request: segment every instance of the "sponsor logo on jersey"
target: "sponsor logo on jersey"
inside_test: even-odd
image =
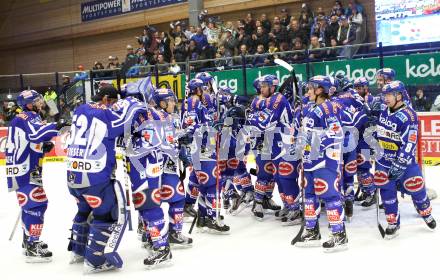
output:
[[[217,166],[215,166],[211,174],[213,174],[211,175],[215,178],[219,177],[217,178],[221,178],[221,173],[222,169],[220,167],[219,171],[220,169],[220,172],[218,171]]]
[[[319,178],[315,178],[314,181],[314,186],[315,194],[318,195],[323,195],[326,191],[327,193],[328,187],[328,183],[324,180]]]
[[[102,203],[102,199],[100,197],[91,195],[83,195],[83,196],[86,200],[88,204],[91,208],[96,208],[100,207]]]
[[[271,162],[267,163],[264,166],[265,173],[266,172],[270,174],[274,175],[276,174],[276,170],[275,165]]]
[[[162,185],[161,189],[160,190],[161,198],[162,200],[166,200],[170,199],[174,196],[174,192],[175,192],[173,187],[169,185]]]
[[[161,237],[161,234],[159,229],[157,229],[159,228],[154,226],[152,227],[148,227],[148,231],[152,239],[157,239]]]
[[[397,118],[404,123],[408,121],[408,119],[405,115],[404,113],[400,112],[399,111],[396,115]]]
[[[255,191],[258,193],[265,193],[267,189],[267,185],[262,183],[258,181],[255,184]]]
[[[362,154],[357,154],[357,160],[356,158],[357,165],[361,165],[366,162],[366,159],[364,155]]]
[[[199,194],[199,189],[196,187],[194,187],[192,188],[190,193],[191,197],[196,198],[197,198],[197,197]]]
[[[294,169],[294,167],[291,163],[287,162],[280,162],[278,166],[278,171],[279,175],[283,176],[287,176],[293,173]]]
[[[184,186],[180,183],[179,183],[176,189],[177,193],[181,195],[185,195],[185,191]]]
[[[154,203],[158,205],[160,205],[161,201],[161,192],[159,188],[158,188],[154,190],[153,190],[151,194],[151,198]]]
[[[327,216],[327,218],[330,224],[338,224],[342,222],[341,219],[340,215],[337,209],[332,209],[334,210],[326,210]]]
[[[251,184],[251,180],[250,176],[246,176],[242,178],[240,182],[242,186],[243,187],[250,186]]]
[[[396,224],[398,221],[398,216],[395,214],[388,214],[387,216],[386,214],[386,219],[388,224]]]
[[[357,162],[358,161],[355,160],[351,161],[344,165],[346,166],[344,167],[346,172],[352,174],[356,173],[357,169]]]
[[[217,207],[220,208],[221,208],[221,201],[219,201],[218,206],[215,198],[214,200],[213,198],[212,203],[212,209],[216,209]]]
[[[227,160],[220,160],[219,162],[218,160],[218,165],[221,171],[227,170],[226,169],[228,164]]]
[[[36,187],[30,192],[30,196],[29,194],[31,200],[37,202],[42,202],[47,201],[47,197],[43,188],[41,187]]]
[[[379,144],[383,149],[387,150],[396,151],[398,150],[398,146],[394,143],[381,140],[379,140]]]
[[[234,159],[229,159],[227,162],[227,166],[232,169],[236,169],[237,168],[239,164],[239,160],[236,158],[232,158]]]
[[[29,235],[32,236],[41,236],[42,230],[44,225],[42,224],[31,224],[29,228]]]
[[[144,204],[146,201],[146,197],[145,193],[141,191],[142,192],[136,192],[132,194],[132,196],[133,204],[135,208],[139,208],[144,205]]]
[[[28,199],[27,195],[21,192],[18,192],[17,190],[16,194],[18,202],[20,207],[22,207],[27,204]]]
[[[177,213],[173,215],[173,220],[174,224],[181,224],[183,221],[184,214],[182,213],[177,214]]]
[[[380,116],[379,121],[381,123],[388,127],[389,127],[394,131],[398,130],[397,129],[397,124],[387,119],[382,116]]]
[[[405,180],[403,184],[405,189],[409,191],[410,192],[417,192],[421,190],[424,186],[424,181],[423,177],[419,176],[413,176],[415,177],[411,177]]]
[[[419,213],[422,217],[426,217],[430,215],[431,215],[432,209],[432,208],[430,205],[428,208],[424,210],[420,210],[418,211]]]
[[[305,212],[304,214],[305,218],[314,218],[316,217],[316,213],[313,203],[311,204],[306,204],[305,207]]]
[[[408,135],[408,140],[410,143],[414,143],[414,145],[417,141],[417,131],[415,130],[410,130],[408,134],[409,136]]]
[[[369,173],[369,175],[365,177],[361,177],[360,180],[360,182],[364,187],[369,186],[373,183],[373,175],[372,177]]]
[[[292,195],[284,195],[284,201],[289,205],[293,205],[295,201],[295,197]]]
[[[385,185],[389,182],[388,175],[386,172],[382,171],[376,171],[374,174],[374,184],[377,186],[381,186]]]

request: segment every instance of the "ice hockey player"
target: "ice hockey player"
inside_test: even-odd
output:
[[[214,80],[212,76],[207,72],[201,72],[196,74],[195,79],[196,79],[202,82],[200,100],[201,104],[204,106],[206,113],[212,120],[216,120],[217,107],[214,98],[215,94],[214,89]],[[199,196],[199,185],[195,171],[192,167],[191,169],[188,186],[186,194],[184,210],[184,217],[185,221],[189,222],[196,217],[197,213],[194,206]],[[183,116],[187,110],[184,106],[181,112]]]
[[[279,82],[275,75],[266,75],[259,78],[260,91],[265,103],[264,108],[256,114],[255,113],[249,123],[262,132],[264,132],[261,154],[257,156],[257,180],[255,184],[255,196],[253,209],[253,213],[256,219],[261,221],[264,217],[264,210],[268,210],[279,211],[276,216],[281,219],[283,225],[288,225],[300,223],[300,216],[298,200],[299,189],[297,182],[297,158],[293,158],[294,154],[291,155],[293,142],[293,111],[289,103],[284,95],[276,91],[278,87]],[[275,204],[271,197],[276,181],[284,206],[285,210],[281,212],[281,207]]]
[[[344,138],[340,117],[340,109],[337,102],[330,102],[329,98],[336,89],[333,85],[334,84],[329,77],[323,76],[314,76],[309,81],[309,97],[314,103],[309,109],[303,120],[303,124],[305,131],[306,145],[304,149],[303,157],[305,184],[305,231],[296,245],[299,247],[308,247],[321,246],[320,241],[321,237],[318,219],[320,211],[320,205],[319,198],[325,202],[327,217],[331,230],[331,235],[330,239],[322,244],[325,252],[337,251],[347,249],[348,240],[346,234],[344,219],[343,203],[341,199],[341,194],[339,190],[338,175],[340,172],[342,157],[342,146]]]
[[[159,88],[154,91],[153,100],[156,105],[156,110],[152,110],[153,119],[158,123],[157,127],[161,126],[163,131],[162,139],[161,151],[163,155],[163,173],[161,177],[160,193],[162,202],[167,202],[169,205],[168,213],[169,217],[169,230],[168,239],[171,246],[178,248],[187,248],[192,246],[193,239],[187,237],[182,234],[183,218],[183,211],[185,200],[185,193],[184,188],[179,179],[179,169],[178,160],[182,161],[183,169],[191,164],[191,160],[185,144],[192,142],[191,136],[181,133],[181,126],[179,117],[175,113],[175,109],[177,101],[174,92],[170,89]]]
[[[8,135],[6,147],[6,170],[7,182],[9,191],[15,191],[21,211],[21,217],[23,232],[23,240],[22,247],[26,258],[26,262],[50,262],[52,259],[52,252],[48,250],[48,245],[39,239],[43,230],[44,222],[44,216],[48,205],[48,201],[43,186],[42,177],[42,167],[40,163],[45,153],[50,151],[54,145],[50,140],[57,135],[58,129],[62,126],[55,123],[47,123],[41,119],[39,114],[41,110],[45,106],[43,97],[37,92],[33,90],[26,90],[21,92],[17,98],[17,104],[21,108],[22,112],[16,115],[11,121],[8,128]]]
[[[189,133],[193,133],[194,140],[191,146],[191,154],[193,161],[193,168],[199,188],[197,227],[203,233],[206,229],[208,233],[226,234],[229,233],[230,228],[222,222],[218,212],[220,205],[220,187],[217,179],[219,167],[217,161],[216,147],[217,139],[217,132],[211,128],[216,126],[217,122],[209,112],[212,105],[213,101],[208,94],[204,94],[202,89],[205,83],[200,79],[191,79],[188,84],[190,95],[187,100],[187,108],[183,115],[183,128]]]
[[[343,164],[341,182],[342,189],[341,190],[344,196],[344,207],[347,220],[351,219],[353,215],[353,206],[355,197],[354,188],[354,177],[357,172],[357,151],[356,149],[359,142],[358,139],[361,138],[359,132],[367,120],[364,108],[364,100],[352,89],[353,85],[349,79],[342,75],[338,75],[334,78],[335,82],[336,92],[331,95],[331,101],[339,103],[342,107],[341,116],[341,123],[343,127],[344,133],[343,160]]]
[[[363,126],[360,127],[359,132],[359,140],[357,148],[357,177],[360,190],[360,194],[354,200],[363,207],[369,208],[376,203],[375,190],[373,182],[373,175],[371,171],[372,165],[371,163],[373,150],[367,142],[367,138],[372,136],[372,133],[371,129],[374,129],[375,124],[374,122],[366,121]],[[369,90],[369,81],[364,77],[360,77],[355,80],[353,85],[356,91],[363,99],[364,105],[366,108],[366,112],[370,109],[371,104],[375,101]]]
[[[415,150],[417,146],[418,136],[418,120],[416,112],[410,107],[405,104],[405,100],[407,92],[403,83],[399,81],[393,81],[385,85],[382,89],[383,100],[386,105],[382,107],[377,126],[377,136],[379,143],[383,150],[376,158],[376,168],[374,176],[374,183],[376,187],[380,189],[380,193],[387,219],[388,226],[385,231],[385,238],[390,239],[397,236],[400,228],[400,213],[398,209],[397,189],[396,185],[401,187],[400,191],[411,196],[415,207],[430,229],[436,228],[436,222],[431,214],[432,210],[429,199],[427,195],[423,176],[415,158]]]
[[[116,251],[123,235],[127,221],[126,214],[124,193],[120,183],[115,180],[114,171],[116,167],[115,150],[116,139],[129,129],[132,121],[131,117],[136,110],[143,110],[145,104],[139,103],[132,104],[127,110],[120,109],[127,105],[123,100],[118,102],[118,91],[113,87],[108,85],[100,88],[98,93],[94,97],[92,102],[77,107],[74,113],[69,137],[67,141],[67,180],[70,194],[76,199],[78,209],[73,221],[72,232],[68,249],[72,252],[71,263],[84,261],[84,273],[91,273],[104,271],[122,267],[122,260]],[[127,114],[118,114],[119,109]]]

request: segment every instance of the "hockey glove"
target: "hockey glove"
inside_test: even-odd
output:
[[[182,135],[178,138],[178,142],[179,146],[186,145],[188,145],[192,143],[193,141],[193,136],[191,134],[187,133],[186,133]]]
[[[54,147],[54,143],[50,141],[45,141],[47,142],[43,142],[42,149],[43,153],[47,153],[51,151]]]
[[[56,125],[56,129],[59,130],[64,127],[67,126],[71,126],[71,121],[63,118],[60,118],[57,123]]]
[[[392,164],[388,174],[388,178],[391,180],[396,180],[400,178],[404,173],[407,167],[407,164],[405,160],[399,157],[392,163]]]
[[[227,111],[227,117],[236,118],[240,118],[244,119],[245,117],[245,110],[240,106],[236,106],[238,107],[233,107]]]

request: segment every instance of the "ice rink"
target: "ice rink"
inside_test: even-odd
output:
[[[264,222],[258,222],[250,216],[250,208],[244,211],[237,217],[226,216],[226,223],[231,226],[231,234],[223,236],[193,233],[194,245],[192,249],[173,250],[173,266],[155,270],[146,270],[143,264],[146,252],[140,245],[135,232],[126,232],[119,251],[124,261],[124,266],[121,270],[83,276],[81,264],[69,265],[69,253],[67,247],[71,221],[76,211],[75,201],[68,193],[63,165],[59,163],[46,163],[44,168],[43,178],[46,192],[49,199],[49,207],[46,213],[46,222],[42,239],[47,242],[54,255],[52,263],[36,264],[28,264],[24,262],[20,244],[22,237],[21,229],[17,230],[14,240],[9,243],[8,238],[17,216],[19,209],[14,193],[8,193],[3,167],[0,174],[0,249],[0,279],[78,279],[83,278],[98,279],[232,279],[236,280],[271,279],[358,279],[436,279],[440,256],[440,230],[430,232],[422,219],[417,216],[410,200],[406,197],[401,203],[401,225],[400,236],[393,240],[383,240],[377,230],[375,210],[364,211],[356,207],[353,221],[347,224],[347,230],[350,250],[332,254],[323,253],[322,248],[297,248],[290,245],[290,241],[299,230],[299,226],[283,227],[274,219],[273,215],[266,215]],[[427,186],[435,189],[439,194],[440,167],[426,168]],[[433,200],[433,215],[440,221],[440,199]],[[321,220],[323,239],[327,238],[326,217],[322,215]],[[381,211],[382,224],[385,225],[385,217]],[[189,225],[185,224],[184,232],[188,231]],[[137,213],[132,221],[136,224]],[[276,193],[275,198],[279,201]]]

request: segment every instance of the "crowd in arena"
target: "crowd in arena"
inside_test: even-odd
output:
[[[169,32],[159,30],[153,26],[145,26],[143,34],[137,37],[137,47],[127,44],[127,53],[124,61],[120,63],[118,58],[110,54],[106,68],[101,61],[95,61],[93,69],[98,70],[107,69],[112,70],[120,67],[128,75],[139,74],[135,66],[152,66],[158,64],[158,72],[163,73],[167,72],[176,73],[182,71],[184,67],[182,63],[188,59],[192,61],[210,59],[216,60],[195,64],[192,70],[199,70],[209,68],[223,69],[243,64],[242,57],[234,58],[243,55],[259,55],[252,57],[246,57],[245,64],[255,66],[264,66],[272,63],[276,52],[293,51],[297,52],[281,55],[284,60],[294,63],[299,63],[307,60],[305,50],[309,50],[308,59],[313,60],[331,59],[339,56],[352,57],[358,49],[347,46],[364,43],[367,39],[366,18],[363,6],[354,1],[350,0],[345,7],[341,1],[335,1],[332,11],[325,11],[319,6],[314,12],[308,4],[303,3],[300,12],[295,14],[286,8],[281,9],[281,13],[271,19],[264,13],[257,16],[249,12],[245,18],[234,22],[230,21],[224,22],[218,17],[209,15],[206,9],[199,14],[199,26],[190,26],[184,21],[171,22]],[[98,73],[103,76],[110,76],[112,71]]]

